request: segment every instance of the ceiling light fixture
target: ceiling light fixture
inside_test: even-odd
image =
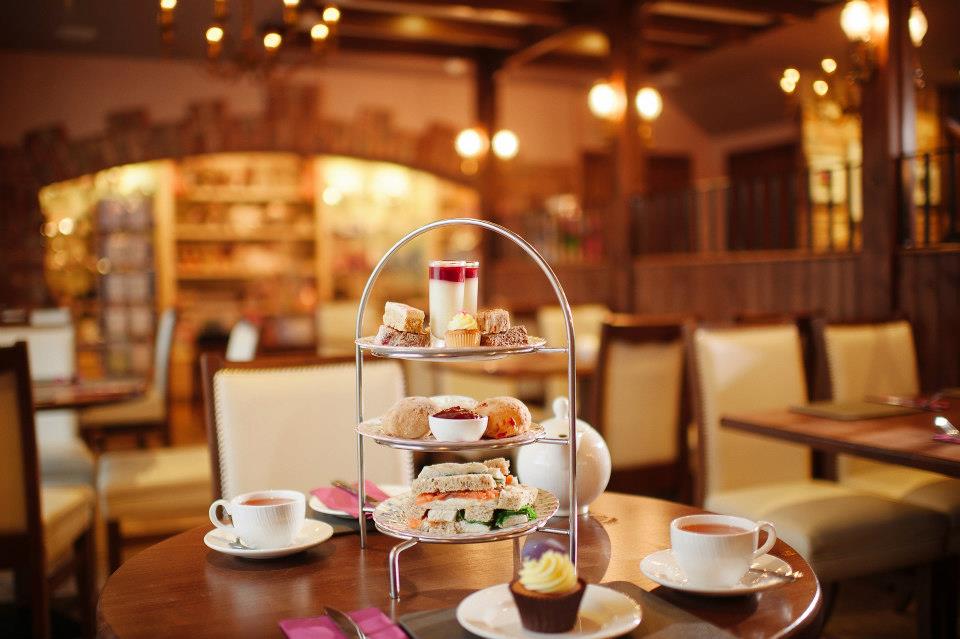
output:
[[[517,135],[509,129],[501,129],[495,133],[491,141],[492,150],[495,156],[502,160],[508,160],[513,158],[518,154],[519,148],[519,141]]]
[[[611,83],[604,81],[600,81],[593,85],[588,94],[588,106],[592,114],[599,118],[607,120],[615,120],[620,118],[623,114],[625,101],[622,92],[618,91]]]
[[[920,47],[927,32],[928,28],[928,21],[918,1],[914,0],[911,7],[908,20],[908,28],[911,40],[915,47]]]
[[[643,87],[637,92],[634,102],[639,115],[645,122],[651,122],[657,119],[661,115],[663,108],[663,102],[660,94],[654,87]]]

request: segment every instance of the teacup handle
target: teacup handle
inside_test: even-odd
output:
[[[777,541],[777,537],[774,525],[772,523],[765,521],[757,522],[758,530],[765,530],[767,533],[767,538],[763,545],[753,553],[753,559],[756,559],[769,551]]]
[[[223,499],[218,499],[212,503],[209,509],[209,518],[214,525],[219,528],[231,529],[233,528],[232,524],[228,524],[221,520],[218,515],[218,508],[222,507],[226,514],[230,516],[230,501]]]

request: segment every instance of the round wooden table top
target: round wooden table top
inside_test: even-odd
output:
[[[387,554],[399,540],[378,533],[368,536],[368,548],[361,552],[356,534],[339,535],[305,553],[267,561],[242,560],[207,549],[202,540],[209,527],[199,527],[154,545],[128,560],[107,580],[98,605],[98,637],[138,638],[179,636],[195,638],[282,637],[279,620],[320,615],[325,604],[347,611],[375,605],[394,618],[413,611],[453,607],[474,590],[510,581],[513,571],[512,541],[464,545],[419,544],[401,554],[401,600],[391,601],[388,592]],[[712,598],[687,595],[663,588],[645,578],[638,568],[642,557],[669,546],[669,522],[676,517],[701,511],[695,508],[651,498],[606,493],[591,506],[591,514],[581,519],[579,574],[591,583],[627,581],[739,637],[817,636],[821,619],[821,588],[808,564],[790,547],[779,540],[771,552],[805,574],[799,580],[750,596],[730,598]]]
[[[117,403],[133,399],[143,395],[146,390],[146,383],[141,380],[78,380],[68,381],[33,382],[32,387],[34,407],[38,410],[76,409]]]

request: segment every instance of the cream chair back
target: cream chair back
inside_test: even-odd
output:
[[[355,348],[354,343],[359,300],[336,301],[322,302],[318,305],[316,313],[318,353],[323,356],[332,356],[353,353]],[[374,335],[382,321],[382,305],[371,299],[367,304],[363,320],[363,335]]]
[[[74,329],[71,323],[64,324],[37,326],[10,326],[0,327],[0,345],[10,345],[19,341],[26,341],[28,345],[31,379],[39,381],[71,380],[75,374],[76,367],[74,337]]]
[[[679,437],[684,367],[684,350],[680,327],[675,327],[676,333],[673,339],[633,342],[604,333],[604,341],[597,379],[603,386],[597,390],[601,395],[597,424],[610,449],[614,469],[651,465],[675,461],[679,455]]]
[[[233,327],[230,332],[225,355],[227,361],[240,362],[251,361],[255,357],[259,336],[259,329],[253,324],[246,320],[240,320]]]
[[[720,491],[778,482],[802,480],[809,477],[810,451],[802,446],[777,442],[766,438],[721,428],[720,419],[724,414],[780,409],[806,402],[807,396],[799,333],[793,324],[734,328],[696,328],[691,343],[693,378],[700,430],[701,466],[704,499]]]
[[[12,346],[0,348],[0,461],[3,469],[0,478],[0,534],[24,534],[38,531],[40,527],[39,511],[38,466],[28,367],[27,348],[23,341]],[[38,549],[42,556],[42,544]]]
[[[300,490],[306,493],[335,479],[353,480],[356,476],[355,371],[353,363],[289,365],[255,361],[242,365],[230,365],[204,374],[213,377],[205,384],[212,397],[212,441],[216,447],[220,493],[226,498],[254,490],[279,488]],[[365,416],[374,417],[382,414],[405,394],[401,364],[394,361],[379,361],[364,364]],[[412,479],[412,458],[410,453],[365,443],[365,466],[368,478],[379,483],[409,483]]]
[[[162,312],[158,323],[155,341],[153,391],[165,400],[167,393],[171,352],[176,320],[176,311],[171,307]]]
[[[43,381],[71,380],[76,375],[75,341],[73,324],[51,323],[49,325],[0,327],[0,345],[8,345],[20,341],[27,342],[31,379],[35,381]],[[76,438],[78,429],[76,411],[70,410],[46,410],[35,415],[35,426],[38,438],[45,442],[66,442]]]
[[[861,401],[868,395],[915,395],[920,391],[913,335],[910,322],[903,320],[889,322],[870,324],[826,325],[823,330],[824,343],[833,399],[837,401]]]
[[[904,319],[890,322],[824,325],[822,329],[822,341],[834,400],[842,402],[859,402],[869,395],[895,395],[910,396],[918,394],[920,389],[913,335],[910,323]],[[850,474],[890,467],[884,464],[848,456],[839,456],[837,466],[838,476],[842,478]]]
[[[29,323],[34,326],[57,326],[68,325],[72,323],[71,314],[70,309],[65,307],[57,307],[53,308],[43,308],[31,310],[29,316]]]
[[[598,304],[586,304],[572,307],[572,311],[578,356],[581,352],[594,354],[598,351],[602,324],[610,313],[609,307]],[[562,310],[558,305],[540,307],[537,311],[537,321],[540,333],[547,341],[548,345],[555,346],[562,346],[566,344],[565,325]]]

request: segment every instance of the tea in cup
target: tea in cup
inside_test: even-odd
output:
[[[747,573],[753,560],[768,552],[777,540],[774,525],[765,521],[755,522],[745,518],[732,516],[704,514],[681,517],[672,521],[670,527],[672,555],[692,586],[717,588],[734,586]],[[767,537],[762,546],[758,547],[760,529],[767,531]]]
[[[210,506],[209,515],[211,522],[216,526],[235,534],[243,544],[251,548],[263,549],[288,547],[305,524],[306,504],[303,493],[291,490],[267,490],[241,494],[229,500],[218,499]],[[221,507],[231,519],[230,524],[220,519],[219,511]]]

